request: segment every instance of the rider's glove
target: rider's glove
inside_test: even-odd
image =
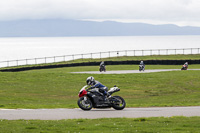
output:
[[[92,86],[88,88],[87,91],[91,89],[96,88]]]

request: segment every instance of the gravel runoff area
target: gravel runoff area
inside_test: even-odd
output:
[[[92,71],[78,72],[70,72],[73,73],[78,73],[93,74],[121,74],[136,73],[148,73],[157,72],[172,71],[182,71],[179,69],[154,69],[150,70],[141,71],[137,70],[122,70],[110,71],[102,72],[96,71]],[[200,69],[187,69],[190,70],[200,70]]]
[[[105,109],[93,109],[89,111],[84,111],[80,109],[76,108],[77,109],[0,109],[0,119],[14,120],[23,119],[28,120],[32,119],[49,120],[73,119],[85,118],[89,119],[106,118],[121,118],[125,117],[129,118],[150,117],[160,117],[185,116],[189,117],[192,116],[200,116],[200,106],[192,106],[190,107],[164,107],[134,108],[126,108],[123,110],[115,110],[111,108]]]

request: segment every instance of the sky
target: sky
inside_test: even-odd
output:
[[[129,23],[132,22],[138,22],[154,24],[175,24],[181,26],[200,26],[200,0],[0,0],[0,21],[9,21],[25,19],[70,19],[83,20],[102,21],[109,20]]]

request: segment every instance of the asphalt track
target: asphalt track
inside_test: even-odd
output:
[[[96,71],[92,71],[78,72],[72,72],[70,73],[75,73],[90,74],[121,74],[136,73],[147,73],[158,72],[173,71],[182,71],[179,69],[151,69],[153,70],[149,70],[141,71],[141,72],[138,70],[122,70],[110,71],[102,72]],[[200,70],[200,69],[187,69],[190,70]]]
[[[53,120],[72,119],[76,119],[85,118],[89,119],[106,118],[123,118],[125,117],[130,118],[151,117],[162,117],[183,116],[188,116],[186,117],[195,116],[200,116],[200,106],[194,106],[190,107],[163,107],[143,108],[126,108],[123,110],[115,110],[111,108],[105,109],[93,109],[89,111],[84,111],[80,109],[29,109],[1,109],[0,112],[0,119],[15,120],[22,119],[29,120],[33,119],[48,120]]]

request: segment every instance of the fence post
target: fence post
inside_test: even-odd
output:
[[[74,62],[74,55],[72,55],[72,59]]]
[[[82,55],[82,62],[83,60],[83,53]]]
[[[46,56],[45,58],[45,65],[46,63]]]
[[[168,49],[166,49],[166,55],[168,55]]]
[[[92,58],[92,52],[91,54],[91,60]]]
[[[175,56],[176,54],[176,48],[175,50]]]
[[[28,60],[26,58],[26,66],[28,64]]]
[[[16,60],[17,65],[18,67],[18,60]]]
[[[183,56],[184,54],[184,48],[183,50]]]
[[[7,67],[9,67],[9,61],[7,61]]]
[[[37,59],[35,57],[35,64],[37,64]]]
[[[151,51],[150,56],[152,56],[152,50],[149,51]]]
[[[101,51],[100,53],[100,60],[101,58]]]
[[[127,57],[127,50],[125,50],[126,55]]]
[[[135,49],[134,51],[134,57],[135,55]]]
[[[110,57],[110,50],[109,52],[109,59]]]
[[[192,53],[192,47],[191,49],[191,55]]]
[[[144,50],[142,50],[142,56],[144,56]]]

